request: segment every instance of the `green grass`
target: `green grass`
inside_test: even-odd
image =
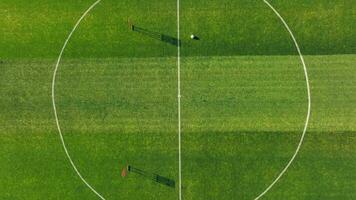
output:
[[[307,109],[307,96],[303,69],[290,37],[279,20],[262,1],[197,0],[193,1],[183,0],[181,4],[181,20],[182,145],[183,196],[185,200],[253,199],[271,183],[292,156],[301,136]],[[140,27],[172,36],[176,35],[176,0],[153,1],[115,1],[103,0],[83,21],[69,42],[60,65],[56,85],[56,98],[59,120],[68,149],[78,168],[89,183],[108,199],[153,199],[172,200],[178,198],[178,188],[172,189],[131,174],[126,178],[120,177],[121,169],[128,164],[178,180],[177,83],[177,47],[127,30],[128,16]],[[77,20],[93,1],[89,0],[69,1],[40,0],[36,1],[2,0],[0,6],[0,59],[0,199],[97,199],[73,171],[61,145],[54,118],[51,95],[52,76],[56,59],[65,39]],[[301,152],[286,174],[265,197],[265,199],[331,199],[356,199],[356,174],[356,116],[356,90],[355,83],[356,77],[355,29],[350,25],[354,22],[355,10],[348,1],[278,1],[270,0],[287,21],[294,33],[304,54],[313,54],[305,57],[308,66],[312,97],[312,110],[309,128]],[[197,34],[202,40],[194,41],[189,39],[191,33]]]
[[[181,30],[183,49],[182,54],[187,56],[236,55],[278,55],[295,54],[295,50],[289,36],[276,16],[261,0],[256,1],[244,0],[235,1],[225,0],[187,0],[182,2],[181,9]],[[129,16],[137,25],[172,36],[176,36],[176,0],[168,0],[162,1],[154,0],[143,2],[139,0],[121,1],[103,0],[85,19],[73,37],[65,54],[74,58],[81,57],[127,57],[176,56],[176,49],[169,45],[163,45],[158,41],[145,38],[130,32],[127,27],[127,20]],[[13,57],[22,57],[51,58],[56,56],[69,32],[84,11],[94,1],[90,0],[82,0],[78,1],[64,0],[59,2],[50,0],[38,0],[34,2],[19,0],[2,0],[0,14],[0,34],[0,46],[6,47],[6,51],[0,51],[0,58]],[[315,1],[303,0],[296,1],[270,1],[286,20],[295,34],[304,53],[317,55],[324,54],[350,54],[355,53],[355,30],[352,25],[355,20],[355,11],[350,0],[338,0],[334,1],[320,0]],[[189,37],[192,32],[203,38],[200,43],[190,41]],[[71,52],[70,47],[76,49]]]
[[[251,199],[264,189],[274,178],[291,156],[299,140],[306,112],[306,92],[302,68],[297,56],[256,56],[238,57],[191,57],[182,59],[182,124],[183,194],[186,199]],[[56,88],[59,117],[68,148],[78,167],[91,184],[109,199],[177,199],[177,190],[171,189],[133,175],[125,179],[120,177],[121,168],[127,163],[173,178],[177,181],[178,169],[176,99],[175,58],[110,58],[104,59],[65,59],[60,66]],[[53,60],[16,59],[6,60],[1,66],[1,97],[0,102],[2,113],[0,118],[1,146],[0,162],[3,169],[0,173],[1,199],[54,199],[58,198],[73,199],[95,199],[94,195],[83,185],[70,166],[61,147],[53,116],[50,95],[51,76],[53,71]],[[355,130],[354,105],[356,91],[352,83],[355,79],[354,56],[306,56],[312,87],[313,109],[310,127],[301,152],[287,174],[267,195],[267,199],[353,199],[355,185]]]

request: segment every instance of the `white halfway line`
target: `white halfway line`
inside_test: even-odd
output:
[[[177,100],[178,106],[177,104],[178,114],[178,155],[179,159],[178,163],[179,179],[178,189],[179,193],[179,200],[182,200],[182,175],[181,148],[181,100],[180,73],[180,0],[177,0],[177,38],[178,42],[177,47]]]
[[[76,29],[80,23],[85,17],[101,0],[98,0],[88,8],[79,19],[68,36],[62,48],[56,63],[53,75],[52,86],[52,101],[55,118],[58,131],[61,141],[63,147],[66,155],[71,165],[76,173],[85,185],[101,199],[104,200],[106,199],[98,192],[86,181],[77,168],[72,159],[67,149],[61,130],[57,114],[55,99],[55,86],[56,76],[59,64],[64,51],[69,41]]]
[[[274,12],[282,22],[292,38],[299,55],[301,61],[303,66],[306,84],[307,89],[308,101],[308,109],[304,127],[303,132],[298,145],[293,155],[287,164],[272,183],[259,195],[254,199],[257,200],[264,196],[280,179],[285,173],[293,162],[299,152],[304,140],[309,121],[311,110],[311,98],[309,81],[308,77],[307,68],[302,54],[298,44],[291,30],[283,18],[279,13],[267,0],[263,0]]]

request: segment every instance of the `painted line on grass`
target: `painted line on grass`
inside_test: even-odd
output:
[[[182,200],[182,172],[181,165],[182,167],[181,156],[181,94],[180,71],[180,23],[180,0],[177,0],[177,37],[178,41],[177,50],[177,94],[177,100],[178,106],[177,104],[178,116],[178,154],[179,160],[178,164],[179,178],[178,190],[179,192],[179,200]]]
[[[308,76],[307,69],[303,56],[294,35],[286,22],[276,9],[266,0],[263,0],[273,11],[281,21],[289,33],[294,43],[299,55],[301,61],[303,66],[306,84],[307,89],[308,101],[308,109],[306,117],[305,122],[304,128],[299,142],[297,147],[293,155],[287,164],[272,183],[260,194],[254,199],[257,200],[264,196],[280,179],[285,173],[293,162],[299,152],[304,140],[308,125],[311,111],[311,98],[309,80]]]
[[[52,101],[54,113],[55,118],[58,131],[63,148],[68,159],[72,167],[83,183],[98,197],[103,200],[105,200],[105,198],[90,185],[81,174],[77,168],[70,155],[67,149],[61,130],[59,122],[56,108],[55,97],[55,84],[57,72],[63,53],[70,39],[82,20],[83,20],[88,13],[102,0],[98,0],[92,4],[83,14],[76,23],[72,30],[68,36],[61,50],[55,66],[52,82]]]

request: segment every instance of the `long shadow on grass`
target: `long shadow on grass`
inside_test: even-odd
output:
[[[181,41],[174,37],[157,32],[153,31],[140,27],[139,27],[135,25],[131,25],[131,30],[139,33],[146,36],[163,42],[176,46],[181,46]]]

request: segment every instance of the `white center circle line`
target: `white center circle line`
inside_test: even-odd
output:
[[[294,43],[299,55],[301,61],[303,66],[306,84],[307,88],[308,102],[308,109],[304,127],[303,132],[297,147],[293,155],[287,164],[272,183],[258,196],[254,199],[257,200],[263,196],[276,184],[285,173],[293,162],[298,154],[303,143],[309,122],[310,115],[311,111],[311,98],[309,82],[308,76],[307,69],[303,56],[301,52],[298,44],[291,30],[285,21],[276,9],[267,1],[263,0],[273,11],[278,17],[282,22],[285,27],[289,33]],[[52,84],[52,101],[55,119],[62,145],[66,155],[71,165],[76,173],[85,185],[101,199],[104,200],[106,199],[98,192],[86,181],[77,168],[72,159],[67,149],[61,130],[57,114],[55,99],[55,85],[56,77],[60,62],[64,51],[70,39],[77,28],[81,22],[85,17],[101,0],[98,0],[92,4],[83,14],[77,22],[68,36],[62,48],[56,63],[53,75]],[[180,58],[178,56],[178,64],[180,64],[179,61]],[[179,30],[179,20],[178,22],[178,32]],[[180,98],[180,93],[178,96],[178,101]],[[179,196],[181,199],[181,190]],[[178,5],[178,12],[179,10],[179,3]],[[179,19],[179,12],[178,14],[178,21]]]
[[[263,0],[273,11],[281,21],[289,33],[294,43],[298,53],[303,66],[304,74],[306,83],[308,99],[308,108],[306,117],[303,131],[300,140],[296,149],[293,155],[287,164],[271,184],[260,194],[254,199],[257,200],[264,196],[280,179],[285,173],[293,162],[299,152],[304,140],[308,125],[311,111],[311,98],[309,80],[308,76],[307,69],[304,59],[298,44],[291,30],[283,18],[279,13],[267,0]]]
[[[61,142],[66,155],[72,167],[83,183],[93,192],[101,199],[104,200],[106,199],[90,185],[81,174],[77,168],[70,155],[67,149],[61,130],[57,114],[55,99],[55,84],[57,72],[63,53],[70,39],[80,23],[85,17],[101,0],[98,0],[90,6],[83,14],[79,19],[68,36],[62,48],[56,63],[53,75],[52,84],[52,102],[54,113],[56,123]]]

